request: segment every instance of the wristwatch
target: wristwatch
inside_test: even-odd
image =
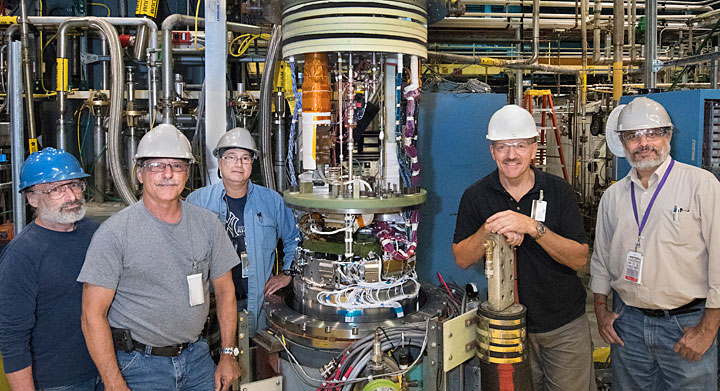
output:
[[[536,228],[537,234],[532,238],[537,241],[538,240],[546,233],[546,226],[541,222],[537,222]]]
[[[236,358],[240,355],[240,351],[238,347],[228,347],[226,348],[221,348],[220,350],[220,354],[223,355],[230,355]]]
[[[292,270],[290,269],[286,269],[281,271],[281,274],[283,274],[287,276],[293,276],[294,274]]]

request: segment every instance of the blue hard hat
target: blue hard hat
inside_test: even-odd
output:
[[[51,147],[47,147],[40,151],[32,153],[21,166],[19,187],[21,191],[37,184],[54,182],[72,179],[84,178],[89,176],[83,170],[77,159],[69,153]]]

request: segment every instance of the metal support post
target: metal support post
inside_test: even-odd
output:
[[[25,196],[19,192],[20,169],[23,163],[24,158],[23,133],[24,124],[23,109],[23,80],[21,50],[21,43],[18,41],[11,41],[9,51],[9,82],[8,97],[10,105],[11,143],[12,189],[14,233],[16,237],[24,227],[26,219],[25,208]]]

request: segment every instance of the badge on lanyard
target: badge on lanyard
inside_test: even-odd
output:
[[[531,214],[531,218],[539,222],[545,222],[546,213],[547,207],[547,202],[543,200],[543,190],[540,190],[540,195],[538,200],[533,200]]]
[[[198,272],[197,262],[193,262],[193,268],[194,274],[188,275],[187,277],[189,293],[189,302],[190,306],[194,306],[204,304],[205,300],[203,283],[202,272]]]
[[[244,251],[240,254],[241,262],[242,278],[248,278],[249,272],[248,274],[249,266],[249,259],[246,252]]]
[[[634,283],[641,284],[642,271],[643,255],[642,253],[635,251],[629,251],[626,258],[626,262],[624,274],[624,279]]]
[[[624,280],[639,284],[641,283],[643,256],[641,249],[642,232],[647,222],[650,212],[659,193],[666,181],[674,165],[674,161],[672,158],[670,163],[658,185],[643,215],[642,220],[639,220],[636,197],[635,199],[634,183],[631,182],[631,198],[634,215],[638,228],[638,236],[634,250],[630,250],[627,254],[624,275]]]

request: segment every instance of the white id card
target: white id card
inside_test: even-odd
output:
[[[249,260],[246,252],[242,252],[241,255],[241,262],[242,278],[248,278]]]
[[[202,273],[195,274],[189,275],[187,277],[189,293],[189,301],[190,306],[194,306],[204,304],[205,300],[203,283],[202,278]]]
[[[546,212],[547,206],[547,202],[542,200],[533,200],[532,208],[531,213],[531,218],[539,222],[545,222]]]
[[[643,254],[639,252],[635,251],[628,251],[625,268],[624,276],[624,280],[639,284],[641,283],[642,271]]]

